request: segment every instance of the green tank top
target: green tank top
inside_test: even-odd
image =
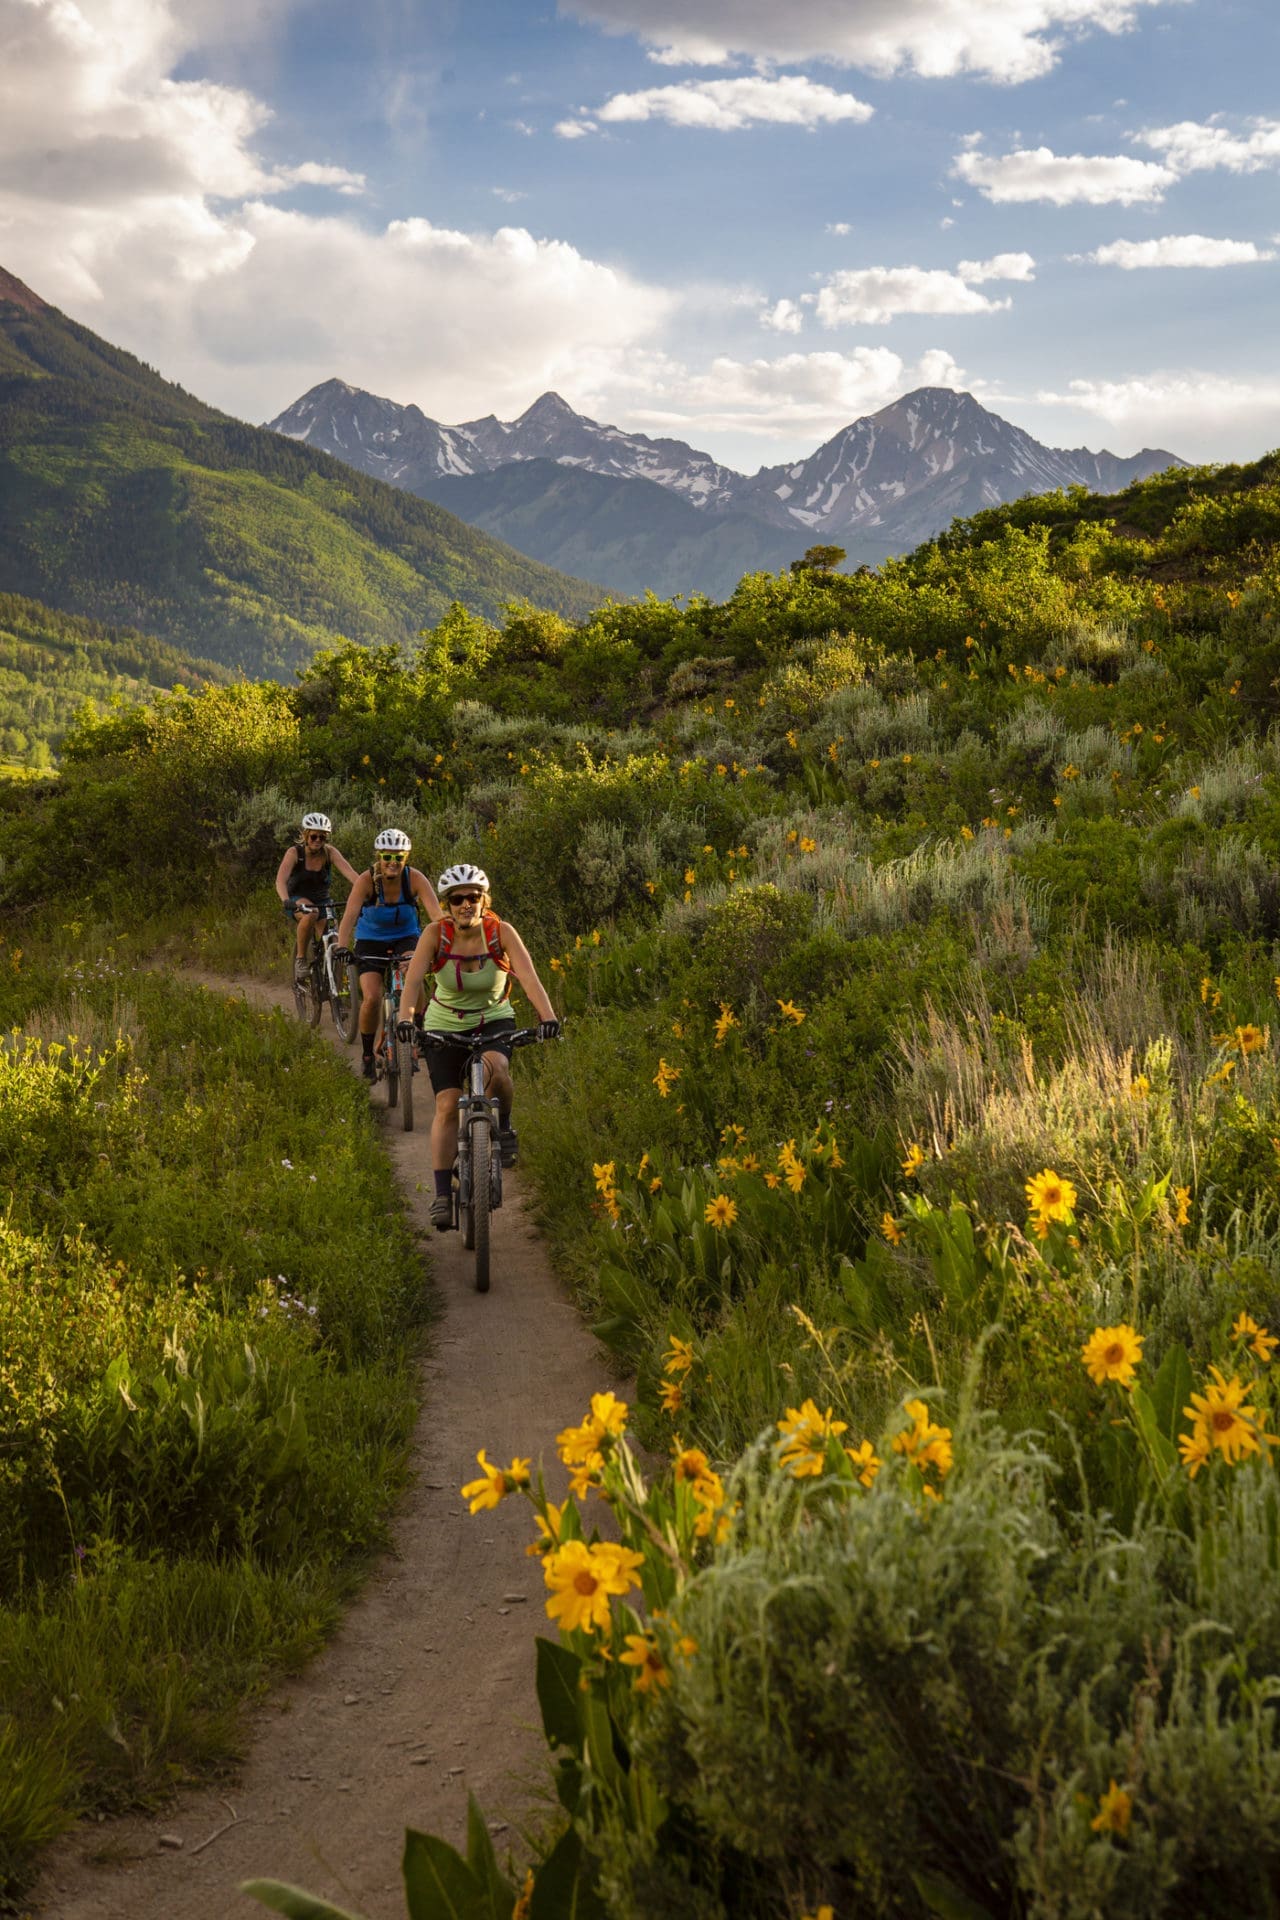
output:
[[[434,978],[435,991],[425,1010],[424,1026],[432,1031],[453,1032],[476,1028],[505,1003],[511,976],[486,952],[480,966],[468,971],[461,967],[456,954],[449,957]]]

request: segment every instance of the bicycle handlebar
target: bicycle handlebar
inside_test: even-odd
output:
[[[469,1035],[460,1033],[455,1035],[424,1028],[416,1029],[416,1036],[421,1043],[443,1047],[464,1048],[470,1053],[501,1046],[513,1049],[540,1042],[541,1037],[538,1027]]]

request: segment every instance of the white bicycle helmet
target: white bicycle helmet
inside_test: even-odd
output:
[[[303,832],[316,831],[328,834],[332,832],[331,820],[325,815],[318,812],[309,812],[303,816],[301,827]]]
[[[405,832],[397,828],[386,828],[379,832],[374,841],[374,849],[376,853],[401,853],[408,854],[411,850],[411,840]]]
[[[476,886],[486,893],[490,892],[490,882],[487,873],[479,867],[467,862],[461,862],[445,869],[437,883],[436,893],[443,899],[452,891],[463,886]]]

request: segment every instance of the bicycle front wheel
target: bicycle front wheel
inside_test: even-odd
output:
[[[318,1027],[321,1019],[323,1003],[322,959],[314,958],[309,965],[305,990],[306,1009],[305,1017],[312,1028]]]
[[[352,1000],[351,971],[345,963],[334,960],[331,964],[330,979],[330,1003],[335,1029],[342,1041],[348,1044],[354,1039],[357,1025]]]
[[[396,1038],[396,1050],[399,1072],[401,1117],[404,1131],[412,1131],[414,1126],[413,1082],[414,1078],[414,1044]]]
[[[485,1117],[477,1118],[472,1127],[471,1146],[471,1219],[475,1258],[475,1285],[477,1292],[487,1293],[490,1283],[490,1167],[492,1144],[489,1120]]]

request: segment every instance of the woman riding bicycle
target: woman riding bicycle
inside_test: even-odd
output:
[[[494,1048],[484,1053],[485,1085],[499,1102],[499,1144],[503,1166],[515,1164],[517,1136],[509,1121],[513,1094],[509,1053],[502,1048],[503,1037],[517,1028],[508,1000],[513,975],[538,1016],[542,1038],[558,1035],[561,1025],[521,938],[512,925],[491,912],[488,874],[465,862],[448,867],[437,883],[444,916],[422,932],[406,978],[401,1005],[402,1021],[412,1021],[426,975],[434,976],[434,989],[421,1023],[429,1033],[493,1036]],[[435,1195],[430,1216],[439,1231],[452,1225],[451,1175],[457,1146],[459,1100],[467,1056],[465,1047],[435,1047],[427,1049],[427,1066],[435,1096],[432,1142]]]
[[[431,922],[440,916],[438,897],[423,873],[408,864],[412,844],[404,831],[390,827],[379,832],[374,843],[374,866],[355,878],[339,931],[338,956],[349,960],[358,972],[361,992],[359,1027],[363,1052],[362,1069],[365,1079],[375,1078],[374,1045],[380,1018],[384,959],[409,951],[419,939],[419,908]]]
[[[313,936],[321,937],[333,912],[331,872],[334,866],[352,885],[359,875],[338,849],[330,844],[331,822],[325,814],[309,811],[301,822],[301,841],[285,851],[274,882],[287,920],[296,921],[295,983],[306,982],[309,944]]]

